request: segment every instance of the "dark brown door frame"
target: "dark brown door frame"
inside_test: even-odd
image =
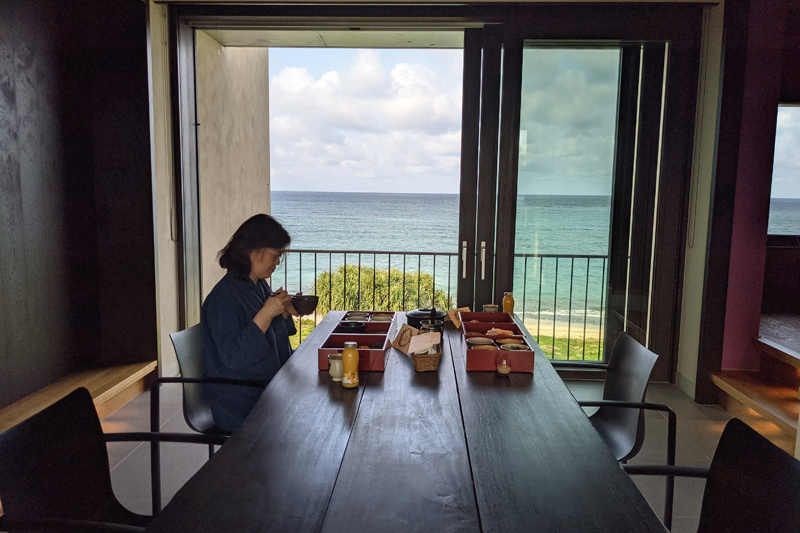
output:
[[[499,130],[500,112],[501,68],[504,28],[500,25],[489,25],[484,28],[483,43],[483,59],[482,72],[479,152],[476,239],[475,245],[476,251],[474,309],[480,309],[483,304],[495,303],[493,297],[495,253],[495,227]]]
[[[522,70],[523,29],[517,23],[508,23],[506,27],[503,54],[503,74],[502,85],[504,89],[501,106],[500,149],[498,177],[497,222],[496,248],[498,252],[495,270],[495,284],[493,296],[494,303],[500,304],[505,291],[511,291],[513,286],[514,250],[516,223],[517,178],[518,173],[520,117]],[[502,216],[506,213],[514,216]],[[502,256],[499,251],[506,251]]]
[[[482,45],[483,29],[466,29],[464,37],[462,107],[461,168],[459,207],[459,266],[457,290],[457,307],[472,307],[475,293],[473,280],[475,271],[475,237],[477,198],[479,134],[480,126],[480,116]]]
[[[177,203],[176,207],[177,233],[181,240],[178,250],[178,270],[179,326],[184,329],[200,322],[202,299],[199,194],[197,123],[195,32],[188,24],[186,18],[179,15],[179,9],[169,8],[170,40],[172,111],[172,121],[175,126],[173,140],[175,184]]]
[[[609,246],[608,278],[606,295],[607,307],[605,338],[614,339],[625,327],[625,322],[628,285],[628,269],[631,211],[635,164],[635,142],[636,138],[640,77],[641,43],[629,45],[623,45],[620,70],[619,97],[614,169],[613,173],[614,184],[612,189]],[[605,358],[609,355],[609,347],[606,346]]]

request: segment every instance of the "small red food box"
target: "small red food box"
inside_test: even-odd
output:
[[[502,322],[498,323],[462,322],[462,341],[466,354],[466,371],[497,371],[496,358],[501,350],[499,346],[495,343],[497,350],[473,349],[466,343],[467,332],[475,332],[480,333],[492,340],[498,340],[504,338],[518,338],[530,347],[517,324]],[[534,350],[528,350],[502,350],[503,354],[507,360],[512,372],[533,373],[534,369]],[[494,328],[511,331],[513,335],[504,334],[497,336],[490,336],[485,333]]]
[[[353,341],[358,343],[358,346],[371,346],[379,342],[381,343],[381,348],[358,349],[359,357],[359,371],[385,371],[385,356],[386,350],[389,346],[388,335],[360,334],[337,334],[335,333],[330,335],[323,345],[318,350],[318,360],[319,370],[327,371],[329,366],[328,359],[329,354],[342,352],[345,341]]]
[[[466,322],[462,322],[462,330],[466,337],[466,333],[471,332],[477,332],[485,335],[490,329],[500,329],[512,332],[512,335],[518,336],[522,335],[520,328],[514,323],[486,323],[482,322],[476,323]],[[508,334],[503,334],[502,336],[508,336]]]
[[[391,311],[392,321],[376,321],[366,320],[363,332],[359,333],[352,333],[342,332],[341,327],[337,326],[318,350],[318,367],[320,371],[327,371],[329,367],[328,355],[332,353],[340,353],[344,348],[344,343],[348,341],[356,342],[358,346],[370,346],[369,349],[358,349],[359,357],[359,371],[385,371],[385,353],[391,345],[390,334],[394,325],[395,314]],[[371,348],[379,343],[380,348]],[[389,314],[389,312],[375,312],[382,314]],[[374,312],[366,312],[370,314]]]
[[[508,313],[497,313],[475,312],[459,312],[459,320],[463,323],[469,323],[477,320],[478,322],[485,323],[513,323],[513,317]]]

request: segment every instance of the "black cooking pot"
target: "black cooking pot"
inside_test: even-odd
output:
[[[420,321],[425,319],[444,320],[446,313],[435,308],[430,308],[424,309],[424,308],[407,312],[406,315],[407,323],[413,327],[419,329],[421,325]]]

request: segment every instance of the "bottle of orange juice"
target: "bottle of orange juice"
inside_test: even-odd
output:
[[[514,304],[514,300],[512,292],[505,292],[502,300],[503,312],[513,314]]]
[[[354,388],[358,387],[359,383],[358,369],[359,363],[359,356],[356,342],[348,341],[344,343],[344,349],[342,353],[343,371],[342,383],[345,388]]]

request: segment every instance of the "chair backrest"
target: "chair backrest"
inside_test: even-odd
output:
[[[119,503],[113,493],[109,469],[109,461],[104,435],[90,393],[84,388],[79,388],[54,404],[15,426],[0,434],[0,498],[7,519],[12,520],[53,518],[121,523],[131,525],[146,525],[150,518],[130,512]]]
[[[770,442],[741,421],[734,418],[729,421],[721,437],[710,467],[704,493],[698,532],[800,532],[800,462]]]
[[[603,397],[604,400],[644,402],[648,382],[658,356],[635,340],[625,332],[619,333],[609,358]],[[639,409],[600,407],[592,418],[596,420],[602,419],[607,427],[614,427],[613,439],[617,449],[615,453],[619,460],[627,460],[638,453],[644,440],[644,412]]]
[[[198,324],[185,330],[170,334],[170,338],[174,346],[182,377],[189,378],[203,378],[202,365],[203,344],[202,325]],[[183,386],[183,414],[188,425],[193,429],[201,433],[207,433],[212,431],[215,425],[210,407],[203,397],[202,384],[185,384]]]

